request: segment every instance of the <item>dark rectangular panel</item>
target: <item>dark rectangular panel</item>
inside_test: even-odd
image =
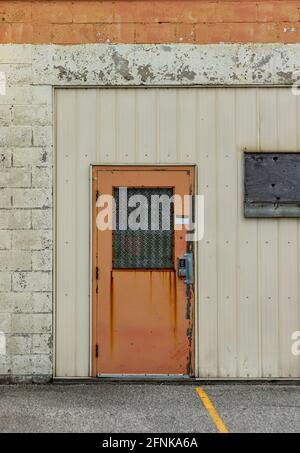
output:
[[[246,217],[300,217],[300,153],[295,153],[282,152],[278,153],[262,152],[251,152],[245,153],[245,189],[244,208]]]

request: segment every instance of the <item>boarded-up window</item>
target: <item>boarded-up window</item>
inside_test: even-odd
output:
[[[292,152],[291,153],[285,152],[276,153],[266,152],[247,152],[245,155],[245,189],[244,208],[246,217],[300,217],[300,153]]]

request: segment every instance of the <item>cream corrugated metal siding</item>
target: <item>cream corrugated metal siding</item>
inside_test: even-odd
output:
[[[200,193],[205,195],[205,236],[199,246],[198,271],[197,373],[201,377],[300,377],[300,358],[291,354],[291,334],[300,328],[300,308],[298,284],[300,269],[300,222],[296,219],[243,219],[243,183],[242,150],[289,151],[300,150],[300,98],[292,95],[291,90],[283,88],[241,88],[207,89],[195,88],[143,89],[60,89],[56,91],[57,115],[57,186],[56,190],[57,226],[56,273],[57,277],[56,316],[56,376],[88,376],[90,348],[89,251],[89,164],[94,163],[139,163],[144,164],[197,163]]]

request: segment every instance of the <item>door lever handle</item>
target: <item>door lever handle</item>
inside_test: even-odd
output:
[[[178,258],[178,276],[181,278],[185,278],[184,282],[188,285],[194,283],[194,272],[193,253],[191,252],[186,252],[183,256]]]

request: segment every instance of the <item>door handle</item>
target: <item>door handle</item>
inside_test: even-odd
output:
[[[184,255],[178,258],[178,275],[180,278],[184,278],[184,280],[185,284],[189,285],[194,283],[194,266],[193,253],[191,252],[186,252]]]

